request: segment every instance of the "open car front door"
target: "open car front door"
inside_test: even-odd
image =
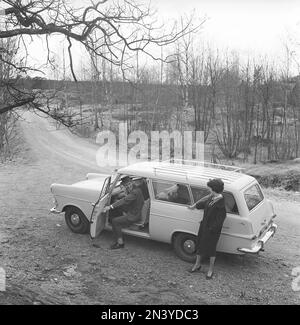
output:
[[[98,201],[94,204],[94,207],[91,215],[90,222],[90,235],[92,239],[94,239],[100,235],[105,226],[107,213],[103,213],[103,210],[105,206],[106,206],[110,196],[110,191],[109,191],[111,183],[111,177],[107,177],[104,182]]]

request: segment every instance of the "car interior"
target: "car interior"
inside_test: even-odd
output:
[[[190,197],[188,189],[186,185],[177,183],[178,184],[167,184],[156,182],[153,183],[154,187],[155,197],[158,200],[166,201],[179,204],[190,205],[191,203]]]
[[[140,221],[128,227],[131,229],[137,230],[145,232],[148,232],[149,227],[150,205],[150,197],[146,178],[138,177],[132,177],[133,182],[135,187],[137,187],[141,189],[144,199],[144,205],[142,209]],[[118,182],[115,187],[112,193],[111,198],[110,205],[122,198],[127,194],[122,190],[120,186],[120,182]],[[127,212],[125,207],[120,207],[109,211],[108,223],[111,224],[111,220],[115,217],[122,216],[123,212]]]
[[[156,199],[179,204],[191,205],[190,195],[186,185],[177,183],[176,184],[168,183],[153,182],[154,193]],[[143,194],[145,202],[141,214],[141,220],[138,222],[128,227],[130,229],[143,232],[149,232],[149,228],[150,206],[151,202],[146,178],[138,177],[132,177],[134,184],[134,186],[140,188]],[[227,214],[228,213],[239,214],[236,202],[232,194],[227,192],[223,192]],[[207,188],[201,188],[191,187],[192,193],[195,201],[197,201],[211,192]],[[118,200],[125,196],[125,194],[121,189],[119,181],[113,190],[110,204],[112,204]],[[119,207],[109,212],[108,223],[111,224],[111,220],[115,217],[121,216],[126,211],[126,207]]]

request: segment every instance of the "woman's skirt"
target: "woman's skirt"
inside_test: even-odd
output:
[[[200,225],[197,238],[196,249],[196,254],[205,257],[215,257],[216,255],[216,249],[220,236],[221,232],[219,232],[215,233],[204,227],[203,226],[201,221]]]

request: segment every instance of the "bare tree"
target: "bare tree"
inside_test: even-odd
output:
[[[275,131],[275,114],[274,105],[276,89],[276,74],[272,65],[266,63],[261,66],[261,71],[260,82],[257,90],[259,94],[261,103],[262,113],[261,144],[266,147],[267,152],[266,154],[266,158],[268,161],[272,160],[273,135]]]
[[[222,98],[220,102],[220,107],[218,112],[219,116],[219,125],[215,130],[217,145],[225,157],[231,159],[236,158],[242,150],[242,127],[240,107],[241,101],[240,86],[241,82],[238,59],[235,55],[231,61],[227,56],[226,62],[220,83],[222,94]]]
[[[0,63],[0,105],[4,105],[7,101],[11,94],[8,80],[12,77],[12,69],[11,65],[5,62],[13,62],[13,57],[14,53],[18,50],[17,45],[14,41],[0,40],[0,45],[3,59]],[[17,115],[11,111],[7,111],[0,115],[0,160],[4,160],[10,156],[12,152],[9,143],[13,136],[13,132],[15,128],[15,123],[17,119]]]
[[[115,2],[107,0],[84,2],[77,8],[72,1],[66,0],[4,0],[0,3],[5,4],[4,19],[5,28],[0,30],[0,39],[13,39],[27,51],[26,45],[28,37],[33,38],[39,36],[44,37],[49,47],[49,39],[51,35],[63,35],[68,43],[68,52],[70,68],[73,78],[77,81],[74,67],[73,50],[73,43],[76,42],[82,45],[84,49],[120,68],[124,75],[132,64],[131,52],[141,52],[157,60],[161,60],[149,51],[150,45],[160,47],[170,44],[191,31],[192,21],[188,21],[179,31],[175,26],[166,32],[156,23],[154,13],[149,6],[138,4],[133,0],[122,0]],[[59,120],[62,116],[53,113],[50,107],[45,108],[37,99],[36,94],[27,91],[18,94],[17,100],[11,99],[7,105],[0,106],[0,114],[21,106],[27,104]],[[8,61],[1,55],[0,60],[12,66],[16,75],[20,73],[25,74],[35,69],[24,59],[19,65]],[[50,50],[48,46],[48,63],[51,63]],[[63,115],[62,122],[68,125]]]

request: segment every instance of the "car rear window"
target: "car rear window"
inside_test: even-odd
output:
[[[256,207],[259,203],[263,201],[264,197],[260,188],[258,184],[255,184],[249,188],[244,192],[244,196],[247,206],[249,210],[250,211]]]

